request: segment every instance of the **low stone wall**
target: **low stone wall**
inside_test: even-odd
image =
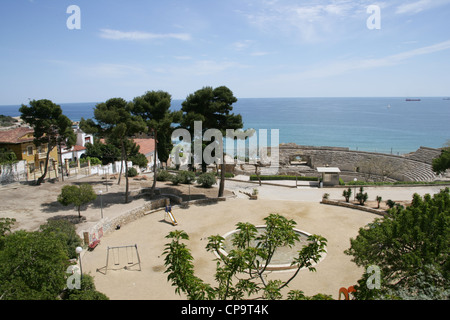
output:
[[[123,226],[127,224],[143,217],[150,212],[159,208],[165,207],[166,202],[167,198],[163,197],[162,198],[156,199],[149,201],[146,205],[133,209],[118,216],[114,218],[107,218],[103,219],[93,226],[80,232],[80,237],[85,240],[85,244],[92,243],[94,239],[99,240],[105,235],[109,234],[115,230],[117,226]]]
[[[386,215],[386,211],[377,209],[375,209],[363,206],[345,202],[333,200],[326,199],[322,199],[321,203],[323,204],[339,206],[348,208],[355,209],[367,212],[372,213],[383,216]]]

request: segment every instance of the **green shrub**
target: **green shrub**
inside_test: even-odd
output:
[[[216,184],[216,179],[215,174],[211,173],[202,173],[197,179],[197,183],[206,188],[211,188],[212,186],[212,185]]]
[[[177,175],[179,175],[180,179],[180,183],[185,184],[189,184],[193,183],[196,179],[196,175],[195,172],[189,171],[179,171]]]
[[[134,168],[132,167],[128,169],[128,171],[127,176],[130,177],[136,177],[138,174],[137,170]]]
[[[95,157],[83,157],[85,158],[80,158],[80,163],[83,164],[88,162],[88,160],[90,160],[90,164],[91,166],[102,165],[102,164],[101,160]]]
[[[167,181],[171,181],[172,177],[172,176],[168,171],[159,169],[157,172],[157,181],[163,181],[161,182]]]
[[[177,175],[171,175],[170,180],[173,184],[173,185],[177,185],[183,182],[184,179],[180,173],[175,174]]]

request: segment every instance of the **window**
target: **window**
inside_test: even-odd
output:
[[[33,154],[33,146],[28,146],[27,148],[27,152],[29,156],[32,156]]]

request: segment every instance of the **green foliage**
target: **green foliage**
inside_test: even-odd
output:
[[[56,298],[64,287],[66,283],[65,278],[68,265],[68,257],[63,243],[59,237],[54,233],[17,231],[7,236],[4,241],[4,246],[0,253],[0,296],[0,300],[51,300]]]
[[[214,173],[204,173],[197,177],[197,183],[203,187],[206,188],[211,188],[217,181],[216,182],[216,177]]]
[[[133,104],[127,102],[121,98],[112,98],[103,103],[97,104],[94,110],[94,115],[96,122],[91,119],[86,120],[82,119],[80,123],[81,129],[85,132],[95,134],[98,136],[107,138],[108,142],[120,147],[121,153],[121,158],[125,164],[125,173],[128,171],[128,159],[133,151],[136,152],[135,144],[130,141],[131,137],[138,133],[147,132],[147,125],[139,115],[132,114]],[[125,203],[128,203],[129,189],[129,185],[128,176],[125,174],[126,182],[125,199]],[[120,184],[120,175],[119,182]]]
[[[10,234],[10,229],[15,219],[0,219],[0,300],[53,300],[61,298],[71,300],[103,300],[108,298],[103,294],[96,291],[92,278],[87,275],[83,275],[81,283],[81,290],[66,290],[66,294],[62,294],[67,285],[67,270],[69,266],[69,258],[76,256],[75,247],[81,245],[81,240],[76,233],[74,226],[67,221],[59,220],[52,220],[41,226],[39,231],[33,232],[28,232],[21,230]]]
[[[66,290],[63,296],[63,300],[87,300],[91,301],[102,300],[110,300],[106,295],[102,293],[97,291],[94,283],[93,276],[84,274],[81,279],[81,288],[79,289]]]
[[[376,199],[378,206],[378,208],[380,208],[380,204],[382,200],[382,197],[381,196],[377,196]]]
[[[11,164],[13,164],[17,162],[17,158],[15,153],[12,151],[6,148],[0,148],[0,165]]]
[[[129,168],[127,173],[127,177],[136,177],[138,174],[137,170],[133,167]]]
[[[353,261],[359,266],[365,267],[371,265],[376,265],[380,267],[382,277],[380,294],[388,294],[388,292],[414,292],[422,288],[439,287],[444,289],[449,287],[450,269],[449,251],[450,245],[450,189],[446,187],[432,197],[427,194],[422,198],[418,194],[414,194],[411,206],[406,207],[398,206],[394,207],[388,211],[388,215],[381,219],[377,219],[365,228],[361,228],[356,239],[351,239],[351,246],[345,253],[353,256]],[[430,280],[423,276],[429,274],[433,270],[433,281],[427,285],[421,282]],[[361,288],[363,289],[365,283],[361,283]]]
[[[166,170],[160,169],[157,172],[157,181],[161,181],[163,182],[168,181],[172,181],[172,174]]]
[[[0,127],[8,127],[13,125],[17,123],[19,121],[10,116],[0,115]]]
[[[231,90],[225,86],[221,86],[216,88],[209,87],[205,87],[188,96],[182,104],[181,110],[183,113],[180,123],[181,127],[189,130],[194,143],[195,138],[194,131],[194,121],[202,121],[202,130],[214,129],[219,130],[225,137],[227,129],[239,129],[243,128],[242,116],[240,114],[236,115],[232,113],[233,108],[233,104],[237,102],[237,98],[233,94]],[[218,197],[222,197],[224,192],[225,182],[224,173],[225,175],[225,163],[223,158],[221,164],[222,174],[219,187]],[[203,160],[202,167],[202,172],[206,172],[206,164]],[[222,157],[225,157],[223,152]]]
[[[170,111],[171,103],[171,96],[169,93],[162,91],[148,91],[142,96],[134,98],[131,113],[140,116],[145,121],[150,132],[154,131],[157,135],[157,146],[156,144],[158,158],[161,163],[166,163],[169,158],[170,153],[173,147],[171,137],[173,129],[172,124],[180,122],[182,111]]]
[[[441,155],[437,158],[433,159],[432,166],[433,171],[438,175],[443,173],[448,169],[450,169],[450,148],[444,148],[442,151]]]
[[[119,160],[121,155],[121,149],[112,144],[108,143],[105,144],[96,139],[94,144],[88,143],[86,145],[86,151],[85,155],[88,157],[100,159],[103,165],[108,165],[106,164],[112,163]]]
[[[90,165],[92,166],[101,165],[102,163],[102,162],[99,158],[95,157],[91,157],[87,156],[88,157],[84,157],[80,158],[80,163],[83,164],[88,162],[88,160],[90,161]]]
[[[386,201],[386,205],[391,209],[396,205],[395,201],[394,201],[390,199]]]
[[[346,202],[349,202],[350,198],[352,194],[352,192],[351,188],[346,189],[348,190],[344,190],[342,195],[345,197]]]
[[[356,198],[359,202],[360,205],[364,205],[365,203],[368,199],[368,194],[366,193],[364,193],[364,188],[362,187],[360,187],[359,193],[356,194]]]
[[[293,275],[286,281],[276,280],[267,281],[265,272],[272,259],[273,255],[277,248],[285,246],[292,246],[299,240],[299,236],[293,229],[296,223],[277,214],[272,214],[265,218],[266,226],[266,233],[258,233],[256,227],[249,223],[238,223],[236,228],[240,231],[235,234],[233,240],[234,248],[228,251],[228,255],[224,256],[221,252],[223,245],[224,238],[220,236],[210,236],[206,247],[207,251],[215,252],[218,257],[215,276],[216,286],[214,287],[195,276],[193,258],[189,250],[182,240],[189,240],[189,236],[183,231],[173,231],[165,238],[172,239],[171,243],[166,244],[164,253],[166,270],[170,282],[176,287],[175,292],[179,294],[184,293],[190,299],[200,300],[207,299],[220,299],[218,300],[255,298],[268,299],[282,299],[281,290],[286,287],[298,274],[301,268],[306,268],[311,271],[316,271],[312,263],[317,263],[324,252],[327,240],[321,236],[313,235],[308,238],[309,243],[300,250],[291,264],[297,268]],[[299,292],[291,291],[287,296],[291,298],[300,298]],[[327,296],[318,296],[319,299]]]
[[[190,171],[179,171],[177,174],[180,180],[180,183],[185,184],[192,184],[196,179],[196,175],[194,172]]]
[[[16,220],[17,219],[11,218],[0,218],[0,250],[2,250],[3,246],[3,241],[4,239],[11,231],[12,226],[15,224]]]
[[[38,101],[34,100],[30,101],[30,106],[23,105],[19,110],[21,113],[21,119],[26,123],[32,126],[34,130],[34,143],[36,146],[47,145],[48,149],[45,164],[45,169],[43,175],[36,182],[39,186],[45,178],[47,172],[50,153],[55,147],[61,144],[65,144],[69,148],[76,143],[76,136],[72,128],[72,121],[62,113],[62,110],[60,106],[53,103],[52,101],[43,99]]]
[[[308,181],[318,181],[319,178],[315,177],[292,176],[290,175],[268,175],[262,176],[260,175],[258,179],[258,175],[251,175],[250,177],[250,181],[258,181],[259,178],[263,181],[266,180],[289,180]]]
[[[145,155],[141,153],[137,153],[137,154],[130,156],[130,160],[132,161],[133,165],[139,166],[141,168],[146,168],[148,164],[148,160],[145,156]]]
[[[45,225],[41,225],[40,229],[43,234],[52,234],[59,238],[64,245],[66,249],[66,253],[69,258],[73,259],[77,258],[76,249],[77,247],[82,246],[82,241],[76,232],[76,229],[74,225],[68,221],[59,219],[60,220],[49,220]]]
[[[57,199],[63,206],[73,205],[77,208],[80,219],[81,215],[80,211],[82,206],[87,204],[96,199],[96,194],[91,185],[87,184],[83,184],[79,186],[73,185],[67,185],[63,187],[60,194]]]

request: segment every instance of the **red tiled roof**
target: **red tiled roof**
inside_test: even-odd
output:
[[[30,142],[34,140],[33,136],[34,130],[30,128],[24,127],[20,127],[10,130],[0,131],[0,143],[15,144],[19,144],[23,142]],[[30,137],[26,138],[25,135],[30,135]]]
[[[73,147],[73,151],[79,151],[86,150],[86,147],[80,145],[76,145]]]
[[[136,144],[140,146],[139,153],[141,153],[145,155],[147,155],[155,151],[155,140],[150,138],[146,138],[148,139],[133,139],[133,140]],[[101,144],[102,143],[106,143],[105,139],[100,139]]]
[[[145,155],[147,155],[155,151],[155,140],[153,139],[134,139],[134,141],[138,146],[139,144],[140,148],[139,152]]]

